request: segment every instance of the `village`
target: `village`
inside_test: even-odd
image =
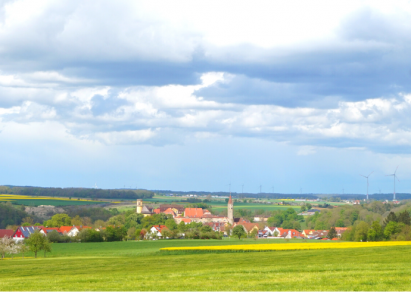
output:
[[[185,208],[184,206],[176,204],[161,204],[156,208],[144,204],[141,199],[137,199],[136,210],[136,214],[140,214],[146,217],[156,214],[163,214],[173,219],[176,225],[180,224],[187,225],[195,223],[205,227],[208,226],[207,230],[217,233],[224,237],[232,236],[235,227],[241,226],[244,232],[242,236],[257,239],[302,239],[325,240],[339,240],[348,227],[335,227],[333,231],[325,230],[303,229],[304,230],[289,229],[268,225],[267,218],[261,217],[255,217],[253,222],[245,218],[234,218],[234,204],[231,194],[227,204],[227,216],[223,216],[213,215],[209,210],[200,208]],[[37,231],[46,236],[52,233],[70,237],[74,241],[82,241],[77,238],[82,230],[104,231],[107,227],[96,227],[81,225],[51,227],[47,226],[42,226],[38,224],[38,226],[21,226],[14,230],[0,229],[0,237],[10,237],[17,243],[21,243]],[[152,224],[140,239],[149,240],[170,239],[170,228],[163,224]],[[184,232],[181,232],[176,236],[171,237],[181,239],[188,238]],[[314,209],[307,211],[315,212],[319,212],[319,210]],[[109,226],[109,228],[116,228],[116,226]]]

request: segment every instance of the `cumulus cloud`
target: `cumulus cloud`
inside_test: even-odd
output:
[[[106,144],[147,144],[160,145],[181,143],[192,137],[213,137],[218,136],[255,137],[292,143],[306,147],[321,145],[333,147],[366,147],[380,152],[405,151],[410,142],[410,83],[411,10],[408,1],[397,1],[388,8],[384,3],[350,1],[339,4],[323,1],[310,2],[292,1],[285,4],[262,0],[258,5],[242,2],[209,2],[199,5],[188,0],[177,3],[116,1],[85,2],[79,1],[42,1],[35,4],[30,1],[1,1],[0,18],[0,56],[4,61],[0,69],[0,117],[4,128],[10,123],[57,123],[74,137]],[[226,11],[234,7],[236,11],[228,17]],[[311,153],[306,148],[300,153]]]

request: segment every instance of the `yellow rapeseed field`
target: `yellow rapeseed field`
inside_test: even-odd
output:
[[[161,248],[160,251],[231,251],[235,252],[270,251],[300,250],[334,249],[357,248],[370,247],[393,246],[398,246],[411,245],[411,242],[405,241],[387,241],[383,242],[321,242],[309,243],[311,242],[303,243],[291,243],[269,244],[260,244],[238,245],[216,246],[183,247],[177,247]]]

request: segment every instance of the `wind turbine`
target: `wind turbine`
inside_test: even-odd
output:
[[[396,180],[401,181],[397,178],[396,173],[396,172],[398,168],[398,165],[394,173],[395,174],[385,175],[388,176],[393,176],[394,180],[394,186],[393,201],[397,200],[396,199],[396,189],[395,191],[396,185]]]
[[[368,190],[369,184],[368,180],[369,176],[374,172],[371,172],[368,176],[360,175],[361,176],[367,179],[367,194],[366,198],[368,201],[369,197]]]

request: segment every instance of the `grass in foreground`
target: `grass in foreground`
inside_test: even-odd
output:
[[[257,253],[232,253],[172,255],[164,255],[158,252],[159,247],[172,246],[192,246],[221,243],[223,245],[237,243],[233,240],[222,241],[194,240],[173,241],[131,242],[81,244],[55,244],[53,253],[55,257],[34,259],[0,261],[0,290],[40,290],[44,291],[57,290],[173,290],[223,290],[227,291],[244,290],[309,290],[313,291],[326,290],[340,291],[345,290],[411,290],[411,259],[410,246],[375,247],[356,249],[343,249],[284,251]],[[238,241],[238,244],[252,244],[256,241]]]

